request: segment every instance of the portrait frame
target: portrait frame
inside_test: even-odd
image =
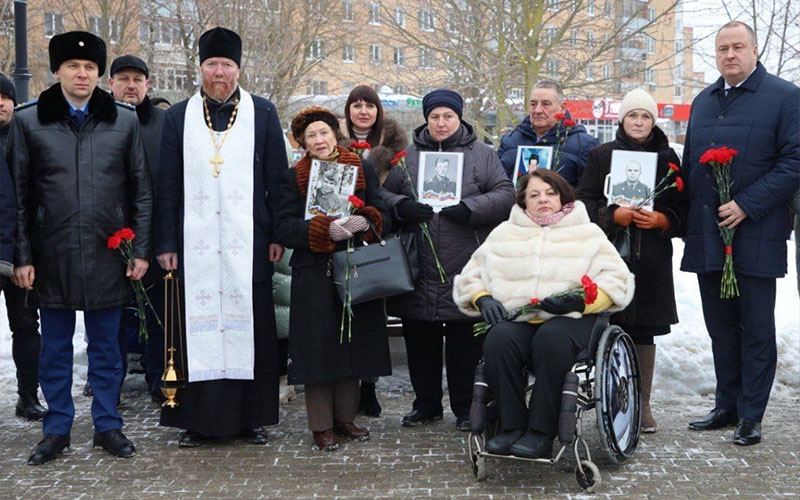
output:
[[[420,153],[417,183],[418,201],[429,205],[438,213],[443,208],[460,204],[461,196],[464,154],[459,152],[424,151]],[[446,161],[446,175],[441,178],[439,169],[444,170]]]
[[[528,164],[530,159],[534,154],[538,159],[538,168],[548,169],[552,169],[553,151],[553,146],[526,145],[517,147],[517,153],[515,161],[515,167],[513,177],[513,181],[516,187],[521,178],[529,172]]]
[[[653,190],[656,184],[658,154],[653,152],[613,150],[612,154],[610,171],[605,180],[604,192],[609,205],[615,204],[625,207],[633,207],[645,199]],[[653,202],[651,201],[640,207],[647,210],[653,210]],[[633,176],[637,168],[637,164],[639,173],[634,182]],[[630,165],[632,172],[627,172]]]
[[[338,218],[348,215],[349,196],[354,194],[358,170],[357,166],[322,161],[314,159],[311,163],[305,207],[305,220],[310,219],[317,215],[326,215],[334,218]]]

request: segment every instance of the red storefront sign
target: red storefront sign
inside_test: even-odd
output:
[[[594,120],[617,120],[621,101],[615,100],[567,100],[566,105],[573,119]],[[688,121],[689,118],[691,105],[687,104],[658,103],[658,108],[659,118],[666,119],[673,121]]]

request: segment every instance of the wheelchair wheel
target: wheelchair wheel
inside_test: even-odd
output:
[[[588,493],[594,493],[601,483],[600,473],[599,470],[595,464],[587,460],[582,460],[581,464],[583,471],[577,466],[575,471],[576,479],[580,487]]]
[[[595,382],[594,393],[599,402],[595,406],[598,427],[604,447],[611,461],[618,464],[630,458],[638,444],[641,421],[641,392],[639,367],[634,344],[630,336],[617,326],[612,325],[605,330],[598,344],[595,363]]]

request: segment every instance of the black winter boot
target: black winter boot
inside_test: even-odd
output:
[[[36,392],[32,393],[20,394],[16,406],[15,415],[28,420],[37,421],[41,421],[46,413],[47,409],[40,404]]]
[[[362,382],[360,386],[360,392],[359,413],[367,416],[378,417],[381,415],[382,409],[377,399],[375,388],[375,383]]]

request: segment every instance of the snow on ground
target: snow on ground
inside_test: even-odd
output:
[[[710,340],[704,326],[696,275],[678,271],[684,247],[680,240],[673,240],[675,249],[673,263],[675,271],[675,285],[680,323],[674,326],[671,334],[657,339],[656,374],[654,384],[656,391],[680,395],[713,395],[715,384]],[[789,257],[789,271],[787,277],[777,280],[776,322],[778,353],[778,364],[772,397],[796,396],[800,387],[800,364],[796,362],[800,357],[800,301],[797,288],[797,272],[794,259],[794,241],[788,243]],[[4,308],[0,322],[0,387],[15,387],[15,370],[11,354],[11,339]],[[74,386],[82,386],[87,377],[86,345],[83,339],[83,325],[79,313],[73,342],[75,353]]]

